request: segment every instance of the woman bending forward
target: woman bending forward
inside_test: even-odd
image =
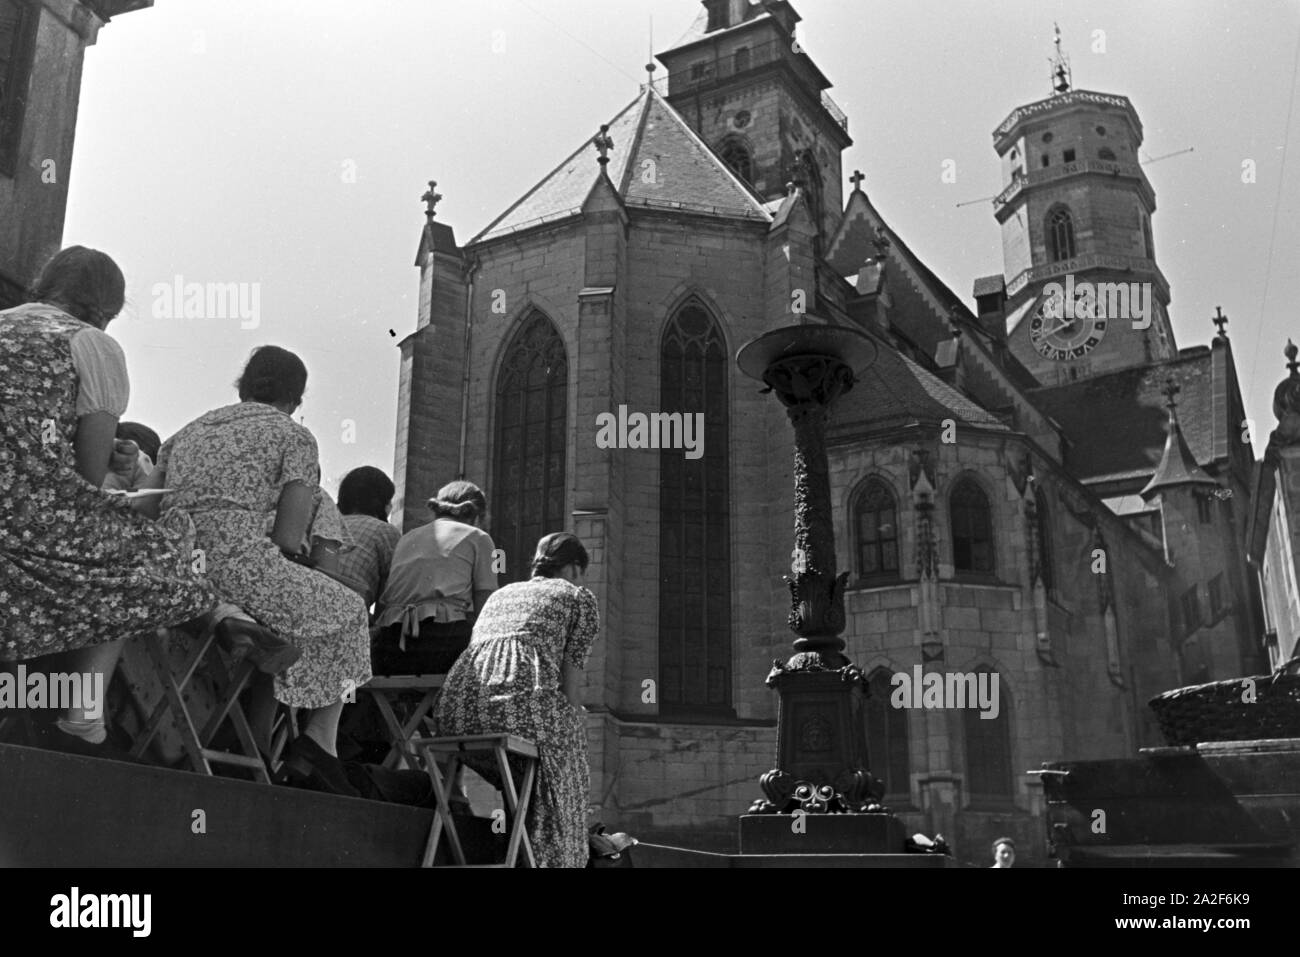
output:
[[[580,703],[582,672],[599,628],[597,601],[581,583],[589,560],[585,549],[574,535],[556,532],[539,541],[529,581],[510,584],[493,593],[478,616],[471,643],[449,672],[435,716],[440,735],[513,733],[537,743],[540,764],[527,822],[529,837],[540,867],[584,867],[588,857],[587,819],[590,779],[584,711]],[[474,768],[492,780],[496,774],[474,762]]]

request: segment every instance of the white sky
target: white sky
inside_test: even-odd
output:
[[[438,180],[439,216],[465,242],[631,100],[644,77],[651,14],[658,53],[682,35],[700,8],[696,0],[159,0],[155,8],[122,16],[107,26],[86,58],[65,239],[113,254],[127,274],[129,309],[109,329],[126,350],[134,390],[128,417],[150,424],[165,437],[205,410],[236,400],[232,383],[254,346],[276,343],[302,354],[311,374],[303,416],[319,440],[327,488],[353,466],[373,463],[391,474],[399,356],[395,343],[415,327],[418,273],[414,266],[426,180]],[[802,0],[799,40],[835,85],[830,93],[848,114],[855,143],[844,155],[845,176],[860,167],[869,196],[907,243],[969,304],[973,279],[1002,269],[999,234],[989,202],[957,208],[1001,189],[991,131],[1015,106],[1045,97],[1053,18],[1060,24],[1078,88],[1128,95],[1144,123],[1146,157],[1194,149],[1146,168],[1159,202],[1153,223],[1158,260],[1172,287],[1171,315],[1180,347],[1210,341],[1214,306],[1223,305],[1260,450],[1272,427],[1271,390],[1285,373],[1281,351],[1287,335],[1300,338],[1300,119],[1291,118],[1289,152],[1283,143],[1295,82],[1300,3],[1290,0],[907,1]],[[184,281],[261,284],[261,325],[245,330],[238,320],[153,319],[153,285]],[[956,161],[957,183],[942,183],[943,162]],[[1256,162],[1256,183],[1242,183],[1244,160]],[[344,420],[355,421],[355,442],[345,443]],[[1096,30],[1104,31],[1105,52],[1092,52]]]

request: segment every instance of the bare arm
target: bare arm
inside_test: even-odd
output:
[[[564,660],[561,672],[563,693],[573,707],[580,710],[583,706],[581,697],[583,678],[583,670]]]
[[[310,524],[313,506],[313,493],[311,487],[299,482],[293,482],[283,488],[280,495],[274,524],[271,535],[272,541],[283,551],[296,555],[302,552],[304,541]]]
[[[476,620],[484,605],[493,592],[491,589],[484,590],[474,589],[472,595],[473,605],[473,609],[467,616],[468,620],[472,623]]]
[[[110,458],[114,449],[118,417],[106,412],[92,412],[78,418],[74,441],[74,450],[77,473],[97,488],[101,487],[109,468]]]

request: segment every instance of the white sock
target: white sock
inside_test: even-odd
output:
[[[82,739],[92,744],[99,744],[105,742],[107,735],[104,719],[76,720],[61,718],[54,723],[60,730],[68,734]]]

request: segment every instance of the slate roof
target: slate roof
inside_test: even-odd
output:
[[[1071,444],[1066,456],[1066,467],[1083,482],[1151,476],[1162,459],[1167,439],[1168,415],[1163,391],[1170,377],[1178,384],[1177,407],[1182,433],[1195,463],[1203,467],[1216,462],[1215,447],[1216,414],[1225,420],[1218,425],[1221,432],[1226,426],[1226,412],[1215,410],[1212,353],[1201,346],[1166,362],[1121,370],[1073,383],[1031,391],[1031,400],[1062,427]]]
[[[609,153],[608,175],[627,205],[676,209],[768,223],[772,219],[761,203],[690,128],[684,119],[649,85],[610,121],[608,134],[614,144]],[[600,174],[597,153],[590,139],[469,242],[470,246],[518,231],[578,214]]]
[[[920,424],[938,424],[949,417],[960,423],[998,431],[1010,431],[1002,421],[951,386],[892,348],[881,345],[878,357],[849,392],[832,408],[832,426],[848,426],[868,422],[873,429]]]
[[[1217,488],[1218,484],[1197,465],[1183,437],[1176,415],[1170,422],[1165,448],[1159,465],[1151,480],[1140,494],[1145,498],[1150,498],[1162,489],[1192,484],[1209,486]]]

